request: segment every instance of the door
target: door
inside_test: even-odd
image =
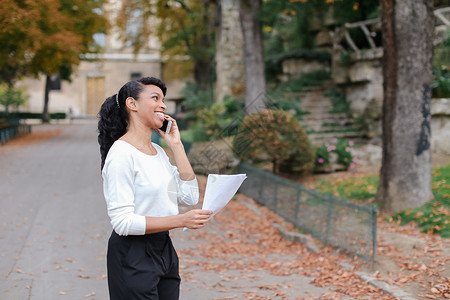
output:
[[[105,77],[88,77],[87,80],[87,114],[93,116],[97,115],[99,111],[101,106],[105,99]]]

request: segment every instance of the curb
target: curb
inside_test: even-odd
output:
[[[303,234],[297,232],[287,231],[280,225],[272,222],[272,226],[277,229],[281,236],[286,240],[294,242],[298,242],[305,245],[310,252],[315,253],[319,253],[320,249],[316,246],[312,238],[307,235]]]
[[[386,293],[391,295],[397,299],[402,300],[419,300],[415,298],[410,294],[404,291],[395,285],[391,285],[383,281],[379,280],[372,276],[364,272],[360,271],[354,271],[354,267],[348,263],[337,263],[342,267],[348,270],[348,271],[352,271],[364,282],[366,282],[382,290]],[[313,253],[319,253],[320,249],[316,245],[313,239],[308,235],[303,234],[286,230],[280,225],[272,222],[272,226],[277,229],[277,230],[284,239],[288,241],[301,243],[306,246],[309,251]],[[254,199],[252,202],[248,201],[243,201],[238,198],[238,202],[239,202],[250,209],[258,215],[262,215],[262,213],[259,209],[254,203]]]

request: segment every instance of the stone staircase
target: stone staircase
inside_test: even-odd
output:
[[[324,95],[324,93],[328,87],[324,87],[308,88],[308,91],[299,93],[292,94],[292,96],[299,99],[301,109],[306,113],[300,122],[307,132],[311,143],[318,146],[328,142],[335,138],[340,138],[352,140],[360,140],[362,135],[362,130],[360,125],[356,124],[354,120],[348,115],[344,113],[332,113],[333,106],[330,98]]]

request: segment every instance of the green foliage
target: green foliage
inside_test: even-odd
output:
[[[325,24],[328,19],[333,18],[338,26],[348,22],[355,22],[368,19],[375,18],[380,14],[380,5],[379,0],[369,0],[365,1],[353,0],[332,0],[328,1],[322,0],[293,1],[289,0],[278,0],[276,1],[264,1],[262,10],[260,16],[263,26],[264,47],[265,51],[267,74],[270,80],[276,80],[276,74],[281,73],[280,60],[284,56],[288,57],[295,53],[314,49],[315,45],[315,34],[320,27],[326,28]],[[367,42],[363,32],[359,30],[350,30],[350,34],[358,44]]]
[[[185,88],[181,92],[181,94],[185,99],[182,104],[184,108],[185,112],[185,119],[188,123],[196,120],[198,115],[199,111],[204,108],[209,108],[214,102],[213,96],[210,91],[203,90],[199,89],[197,85],[191,82],[187,82]]]
[[[268,98],[271,101],[267,101],[267,108],[273,110],[282,110],[290,113],[294,115],[298,120],[302,119],[302,116],[306,114],[300,107],[298,98],[289,95],[282,87],[278,86],[278,88],[268,93]]]
[[[324,95],[330,98],[332,103],[333,109],[329,112],[332,113],[349,113],[350,111],[350,104],[346,99],[344,94],[339,91],[335,89],[330,89],[325,92]]]
[[[186,111],[182,118],[182,122],[187,122],[189,129],[187,135],[195,142],[207,141],[221,138],[227,136],[236,134],[237,128],[245,115],[244,100],[239,98],[226,97],[223,103],[214,103],[213,97],[210,91],[201,90],[194,84],[188,83],[183,91],[183,95],[187,98],[183,103],[184,110]]]
[[[351,52],[349,51],[345,51],[347,52],[343,52],[340,57],[340,62],[342,66],[350,66],[351,62]]]
[[[354,146],[354,142],[343,139],[335,139],[330,143],[326,143],[318,148],[316,149],[316,153],[315,166],[318,167],[328,164],[330,160],[330,153],[336,153],[338,157],[338,162],[342,164],[348,168],[352,168],[355,166],[356,158],[353,157],[352,151],[353,151],[352,147]]]
[[[299,124],[297,120],[292,114],[279,110],[265,110],[255,114],[246,116],[239,128],[238,134],[233,141],[233,148],[235,152],[242,160],[255,162],[262,161],[272,162],[273,166],[273,172],[284,171],[298,172],[305,173],[311,171],[313,167],[314,154],[311,148],[306,132]]]
[[[4,106],[5,107],[5,111],[8,112],[9,110],[9,106],[13,106],[17,107],[25,103],[28,98],[28,96],[23,89],[17,88],[12,88],[6,85],[1,85],[0,88],[0,104]]]
[[[225,112],[225,106],[221,103],[215,103],[210,107],[201,109],[198,113],[198,117],[200,124],[202,124],[204,128],[206,136],[210,139],[211,138],[219,136],[222,130],[222,125],[221,119]]]
[[[440,98],[450,98],[450,67],[449,63],[450,61],[450,31],[446,31],[446,39],[437,48],[436,46],[433,61],[433,77],[432,81],[433,93],[433,97]]]
[[[343,0],[341,1],[333,1],[333,16],[337,24],[338,25],[342,25],[345,23],[349,23],[372,19],[376,18],[380,15],[381,11],[380,0],[367,0],[363,1],[357,0]]]
[[[218,9],[216,0],[206,0],[198,1],[194,0],[174,1],[158,0],[154,1],[142,0],[123,0],[121,10],[118,16],[116,24],[120,30],[122,40],[131,45],[136,54],[142,50],[148,50],[149,38],[156,35],[161,43],[161,53],[167,58],[166,63],[171,66],[164,69],[165,78],[182,78],[193,73],[196,83],[203,89],[209,88],[214,76],[215,36],[218,23],[217,18]]]
[[[296,78],[290,80],[286,82],[279,83],[275,87],[271,86],[272,90],[276,93],[283,93],[302,92],[307,87],[321,86],[323,83],[331,78],[330,72],[322,70],[314,72],[302,74]]]
[[[424,232],[430,232],[446,238],[450,238],[450,185],[449,181],[450,175],[450,165],[439,167],[432,170],[432,186],[434,199],[419,207],[414,209],[410,209],[393,215],[389,218],[389,221],[397,222],[403,225],[413,222]],[[358,201],[374,201],[379,183],[379,175],[361,176],[362,177],[323,179],[317,180],[314,184],[314,188],[325,193],[330,193],[340,197]]]
[[[243,98],[238,98],[229,96],[225,96],[223,100],[223,104],[225,109],[225,116],[229,118],[232,118],[238,120],[243,119],[245,115],[245,99]]]

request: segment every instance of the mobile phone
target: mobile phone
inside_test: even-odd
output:
[[[159,128],[160,130],[165,132],[166,134],[169,133],[172,125],[172,121],[170,120],[165,119],[162,126]]]

